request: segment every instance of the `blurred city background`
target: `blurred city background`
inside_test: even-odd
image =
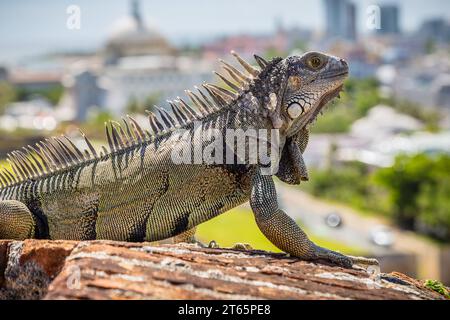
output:
[[[229,59],[231,49],[250,59],[254,53],[267,58],[300,54],[309,50],[325,51],[347,59],[350,66],[350,76],[341,99],[333,104],[317,122],[305,154],[311,180],[294,187],[278,183],[280,204],[318,244],[349,254],[375,256],[380,259],[383,271],[397,270],[422,278],[435,278],[450,285],[450,1],[378,1],[325,0],[319,1],[199,1],[170,0],[166,2],[137,0],[101,1],[74,0],[70,1],[2,1],[0,5],[0,159],[5,159],[7,153],[22,146],[34,143],[45,137],[62,133],[77,139],[77,126],[81,128],[99,144],[104,142],[103,121],[133,113],[139,122],[145,123],[144,111],[156,104],[167,107],[166,99],[184,96],[184,91],[205,81],[217,82],[210,71],[219,68],[217,58]],[[246,241],[256,248],[277,251],[258,230],[249,207],[243,206],[202,225],[198,237],[205,242],[214,239],[223,246]]]

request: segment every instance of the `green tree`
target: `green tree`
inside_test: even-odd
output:
[[[401,155],[397,157],[392,167],[375,169],[358,162],[336,163],[326,169],[310,169],[311,180],[301,188],[317,196],[345,203],[359,209],[388,214],[396,223],[405,228],[426,234],[436,239],[444,241],[450,241],[450,155],[444,154],[429,155],[425,154],[418,154],[413,156]]]
[[[428,168],[430,164],[429,158],[421,153],[411,158],[405,155],[398,156],[393,166],[388,168],[380,169],[375,176],[375,180],[389,190],[393,217],[402,226],[413,230],[415,219],[418,213],[418,205],[417,201],[420,191],[420,187],[428,177]]]
[[[331,107],[327,107],[323,115],[318,117],[317,122],[312,128],[313,132],[318,133],[347,132],[354,121],[366,115],[369,109],[382,102],[382,99],[379,93],[377,80],[371,78],[365,79],[355,79],[349,78],[344,85],[344,91],[340,94],[341,98],[340,100],[335,100],[335,106]]]
[[[311,127],[312,133],[332,133],[347,132],[355,118],[353,111],[349,109],[349,107],[345,105],[339,104],[340,105],[329,107],[325,110],[323,115],[319,116],[318,121]]]
[[[442,155],[433,160],[433,164],[429,169],[430,179],[423,184],[417,200],[419,209],[418,221],[420,225],[424,225],[427,229],[426,231],[436,238],[443,240],[450,240],[450,156],[446,155]]]
[[[134,96],[129,99],[129,100],[126,107],[127,112],[132,113],[137,113],[139,112],[141,107],[137,99]]]
[[[110,112],[106,111],[99,111],[90,119],[90,123],[98,127],[102,127],[104,123],[115,118]]]
[[[306,52],[308,49],[308,45],[306,41],[299,39],[300,40],[296,40],[293,46],[293,49],[295,49],[299,50],[303,52]]]
[[[368,199],[370,189],[368,177],[369,173],[365,165],[357,162],[351,162],[346,164],[334,165],[325,170],[311,170],[311,179],[308,183],[304,185],[306,189],[310,191],[314,195],[346,203],[361,209],[367,209]]]
[[[265,59],[270,60],[277,57],[281,57],[286,55],[284,52],[280,51],[274,47],[269,47],[264,53],[264,55],[263,55]]]
[[[360,117],[365,116],[370,109],[380,103],[381,101],[379,94],[377,90],[361,90],[356,92],[353,98],[354,98],[354,105],[356,109],[356,112],[359,118]]]
[[[440,113],[437,109],[430,107],[426,107],[422,105],[409,101],[393,99],[387,99],[386,104],[393,106],[398,112],[406,114],[411,116],[421,121],[425,124],[426,129],[433,132],[439,130],[439,123],[442,117]]]
[[[130,98],[126,107],[127,112],[132,113],[144,113],[146,109],[147,110],[152,110],[155,104],[156,105],[160,100],[160,96],[162,96],[158,93],[157,93],[147,96],[144,100],[140,100],[135,97]]]
[[[35,96],[39,96],[44,98],[48,100],[52,105],[57,105],[63,95],[64,89],[62,85],[55,85],[48,88],[42,89],[33,89],[21,88],[17,88],[17,100],[21,101],[25,100],[29,100]]]
[[[430,54],[436,51],[436,43],[432,38],[428,38],[425,43],[424,48],[426,53],[429,54]]]
[[[4,113],[6,107],[12,102],[16,101],[17,97],[17,93],[14,87],[7,82],[5,81],[0,81],[0,114]]]
[[[420,225],[425,225],[433,229],[450,229],[450,188],[449,184],[450,178],[450,156],[446,155],[432,156],[424,154],[420,154],[413,156],[402,155],[397,157],[393,166],[389,168],[380,169],[375,176],[375,180],[389,190],[392,214],[394,218],[400,225],[411,229],[415,229]]]

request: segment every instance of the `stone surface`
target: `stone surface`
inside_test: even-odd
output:
[[[0,297],[8,299],[444,299],[441,295],[424,287],[422,282],[399,273],[381,274],[375,269],[355,265],[353,269],[345,269],[324,263],[311,263],[288,257],[283,254],[273,254],[262,251],[241,251],[226,249],[209,249],[185,244],[157,246],[149,243],[128,243],[108,241],[75,242],[71,241],[27,240],[22,242],[14,241],[0,241]]]

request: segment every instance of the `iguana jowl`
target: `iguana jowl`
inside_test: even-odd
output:
[[[82,151],[66,137],[50,138],[35,145],[26,147],[7,155],[13,172],[3,167],[0,171],[0,238],[24,239],[29,238],[90,240],[95,239],[106,239],[126,241],[154,241],[177,236],[180,240],[193,233],[197,225],[249,200],[259,228],[273,244],[294,256],[309,260],[322,258],[350,268],[355,259],[315,245],[288,215],[279,208],[272,176],[263,174],[260,163],[204,164],[175,164],[171,157],[174,145],[203,142],[174,139],[173,133],[180,128],[193,131],[195,121],[201,121],[204,128],[219,129],[224,137],[226,129],[279,129],[281,155],[277,175],[285,183],[296,184],[308,179],[302,155],[307,143],[309,126],[327,102],[338,95],[348,72],[348,64],[342,59],[316,52],[267,61],[255,55],[259,68],[254,67],[232,52],[244,69],[240,71],[222,60],[223,66],[229,77],[218,74],[230,90],[207,83],[196,93],[187,90],[192,106],[181,99],[169,101],[173,114],[157,108],[158,115],[149,112],[150,131],[143,130],[133,118],[127,117],[122,124],[110,122],[106,127],[109,150],[104,147],[99,153],[85,137],[87,149]]]

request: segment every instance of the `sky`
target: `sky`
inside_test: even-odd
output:
[[[117,20],[130,12],[130,0],[0,0],[0,64],[14,62],[33,55],[52,51],[91,50],[101,47],[105,42],[113,25]],[[277,18],[285,27],[298,26],[320,31],[324,28],[325,20],[322,0],[229,0],[223,1],[201,0],[140,0],[141,12],[146,23],[155,27],[173,43],[188,43],[227,34],[233,34],[246,32],[257,33],[272,32]],[[450,19],[450,0],[381,0],[377,1],[363,0],[353,0],[357,7],[358,23],[359,29],[364,29],[365,19],[365,9],[372,4],[398,4],[401,11],[401,28],[406,31],[415,30],[425,18],[440,17]],[[69,30],[66,26],[67,17],[66,8],[71,5],[78,5],[81,11],[81,28],[77,30]]]

